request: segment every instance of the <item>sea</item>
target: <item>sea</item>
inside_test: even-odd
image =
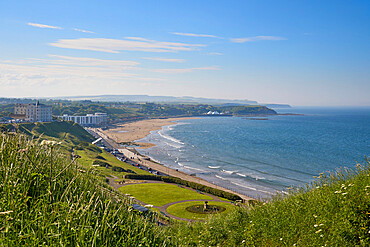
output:
[[[313,181],[321,172],[334,172],[340,168],[355,168],[357,164],[366,162],[366,157],[370,155],[370,107],[345,108],[301,107],[285,108],[275,110],[282,114],[290,113],[303,115],[281,115],[262,117],[204,117],[197,119],[178,120],[176,125],[164,126],[160,131],[153,131],[146,137],[139,141],[154,143],[155,147],[139,150],[142,154],[147,155],[164,165],[196,176],[223,187],[254,198],[267,200],[276,194],[289,194],[289,188],[300,187]]]

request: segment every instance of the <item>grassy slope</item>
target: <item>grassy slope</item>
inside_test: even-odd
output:
[[[318,180],[310,186],[295,192],[289,196],[281,198],[277,198],[271,202],[248,210],[244,209],[237,210],[226,216],[214,216],[206,224],[200,223],[190,226],[183,225],[172,228],[174,235],[186,246],[196,246],[201,243],[206,245],[231,246],[243,245],[250,246],[370,246],[370,165],[368,161],[364,167],[359,166],[356,172],[343,170],[338,173],[326,176],[322,174]]]
[[[48,139],[46,140],[62,141],[62,146],[61,151],[67,155],[74,147],[75,153],[81,156],[79,163],[87,168],[90,168],[97,155],[104,157],[109,164],[113,166],[118,166],[123,168],[132,170],[138,174],[149,174],[149,173],[140,169],[118,160],[111,154],[91,144],[94,139],[94,137],[84,130],[84,128],[74,122],[61,121],[59,122],[35,123],[23,123],[18,125],[18,130],[23,133],[33,138]],[[112,171],[111,168],[107,169],[106,168],[96,167],[95,169],[99,171],[103,175],[107,176],[114,175],[121,178],[125,173]],[[5,125],[8,129],[12,127],[12,125]]]
[[[104,158],[106,159],[104,161],[108,163],[113,166],[117,166],[121,167],[125,169],[129,169],[133,171],[138,174],[150,174],[150,173],[133,166],[121,161],[117,159],[111,154],[103,150],[102,149],[102,153],[98,154],[96,152],[86,149],[82,149],[84,150],[77,150],[74,152],[82,157],[79,161],[81,164],[87,167],[91,167],[93,161],[95,160],[98,155]],[[109,175],[113,175],[118,177],[121,178],[127,173],[123,172],[116,172],[111,170],[111,168],[97,167],[94,168],[98,170],[103,174],[109,176]]]
[[[168,203],[184,200],[194,200],[199,199],[212,200],[212,198],[206,195],[200,194],[194,191],[182,188],[176,185],[171,184],[157,183],[149,183],[145,184],[140,184],[130,185],[124,186],[119,189],[122,193],[132,195],[139,200],[144,202],[148,204],[151,204],[155,206],[162,206]]]
[[[129,212],[126,200],[114,193],[103,183],[99,182],[93,170],[88,170],[84,173],[76,172],[75,165],[69,167],[70,161],[60,155],[56,147],[42,146],[36,142],[30,142],[23,137],[16,135],[12,136],[0,135],[0,246],[115,246],[163,246],[167,240],[163,233],[164,229],[157,226],[149,220]]]

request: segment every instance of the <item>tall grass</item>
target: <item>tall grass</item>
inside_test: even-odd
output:
[[[69,159],[58,154],[57,147],[49,145],[42,145],[38,142],[30,140],[21,135],[11,135],[1,134],[0,139],[0,246],[37,246],[41,245],[80,246],[165,246],[169,243],[163,232],[165,229],[156,225],[151,218],[146,218],[135,214],[127,209],[129,202],[113,191],[97,178],[93,171],[83,170]]]
[[[277,197],[269,203],[249,209],[239,209],[226,216],[211,217],[207,222],[190,225],[180,225],[172,228],[172,234],[185,246],[370,246],[370,165],[368,159],[365,165],[357,165],[356,171],[343,169],[331,174],[320,174],[316,181],[304,188],[292,190],[290,196]]]

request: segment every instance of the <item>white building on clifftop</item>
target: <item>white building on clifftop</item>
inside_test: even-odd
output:
[[[97,113],[93,114],[88,114],[85,116],[71,116],[66,114],[62,116],[58,116],[59,119],[66,121],[72,121],[79,124],[83,126],[101,126],[107,124],[107,114],[105,113]]]

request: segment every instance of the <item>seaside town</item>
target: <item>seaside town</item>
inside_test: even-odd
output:
[[[52,1],[2,0],[0,7],[0,247],[27,246],[61,246],[190,247],[351,246],[370,247],[370,59],[370,1],[353,0],[319,1],[240,0],[236,1],[162,0]]]

